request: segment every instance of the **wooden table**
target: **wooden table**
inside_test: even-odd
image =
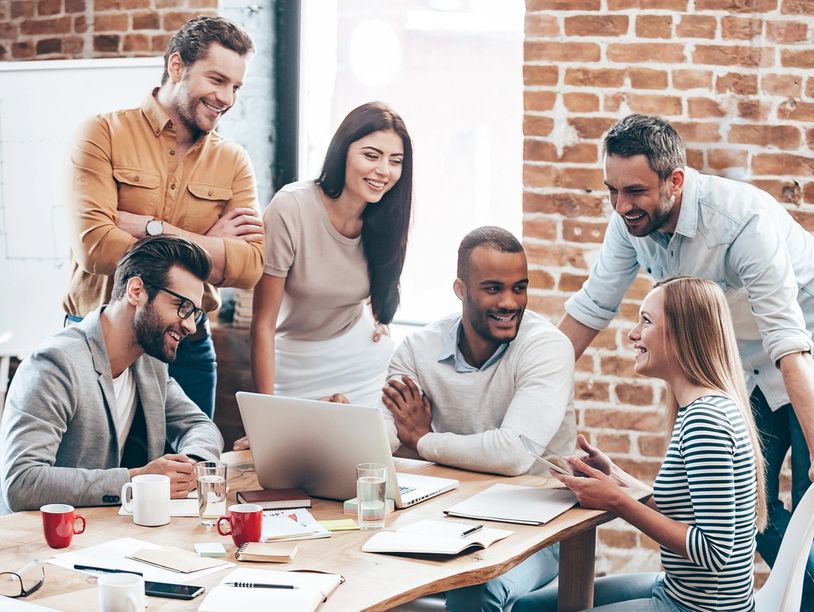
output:
[[[514,534],[484,550],[449,558],[411,558],[361,552],[361,546],[371,533],[356,531],[334,533],[331,538],[301,541],[296,559],[287,564],[240,564],[271,569],[314,569],[342,574],[346,580],[319,610],[385,610],[424,595],[485,582],[507,571],[535,552],[555,542],[560,542],[560,610],[579,610],[590,606],[593,596],[595,544],[595,527],[614,518],[609,513],[573,508],[543,527],[484,522],[489,525],[515,530]],[[86,532],[75,537],[69,551],[124,537],[132,537],[164,545],[173,545],[191,549],[196,542],[219,541],[223,543],[230,558],[235,549],[231,538],[219,536],[214,529],[202,526],[197,518],[174,517],[169,525],[156,528],[136,526],[129,517],[117,516],[118,507],[81,508],[88,523]],[[498,482],[525,485],[554,486],[554,481],[532,476],[508,478],[452,469],[424,462],[396,459],[398,470],[460,479],[461,486],[453,491],[387,516],[387,528],[399,527],[425,518],[441,518],[443,510]],[[35,511],[0,517],[2,540],[1,564],[3,569],[17,569],[35,557],[45,561],[55,553],[44,543],[39,512]],[[44,587],[24,600],[65,610],[95,610],[95,577],[48,564]],[[249,452],[224,454],[224,459],[229,465],[229,503],[233,503],[235,490],[258,488]],[[188,602],[148,597],[150,612],[168,610],[196,610],[201,597]],[[341,503],[314,498],[311,512],[319,519],[343,518]],[[194,581],[211,589],[224,577],[222,572]]]

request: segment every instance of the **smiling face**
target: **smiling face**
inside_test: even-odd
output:
[[[473,334],[490,346],[492,352],[502,343],[509,342],[516,337],[527,303],[528,271],[526,257],[522,251],[514,253],[501,252],[488,246],[479,246],[471,251],[467,279],[456,279],[454,288],[463,305],[464,333],[470,338]],[[470,347],[476,343],[469,341]]]
[[[377,203],[397,183],[401,176],[404,156],[404,147],[401,137],[392,130],[379,130],[351,143],[348,149],[345,168],[345,181],[343,194],[367,203]]]
[[[676,368],[676,359],[675,352],[667,340],[663,288],[657,287],[648,293],[642,302],[638,322],[628,335],[636,352],[634,369],[637,374],[667,380],[669,373]]]
[[[170,76],[177,84],[173,96],[173,109],[181,122],[191,133],[210,132],[215,128],[220,118],[236,103],[239,90],[245,79],[248,62],[247,58],[217,43],[211,43],[207,54],[188,66],[184,66],[178,53],[174,53],[169,59],[168,68]]]
[[[167,363],[175,361],[178,346],[186,335],[195,332],[196,328],[193,316],[181,320],[177,313],[181,300],[163,291],[157,291],[152,300],[147,301],[136,310],[134,321],[136,340],[145,353]],[[188,298],[199,308],[203,295],[203,282],[188,271],[174,265],[167,274],[166,288]]]
[[[680,197],[683,186],[684,169],[676,169],[664,182],[650,167],[645,156],[640,154],[628,157],[609,155],[605,157],[605,183],[608,187],[611,203],[616,213],[622,217],[630,234],[637,237],[644,237],[656,231],[671,232],[675,230],[680,208]]]

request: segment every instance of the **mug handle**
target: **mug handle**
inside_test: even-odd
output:
[[[133,512],[134,505],[133,502],[133,487],[132,482],[126,482],[122,487],[121,494],[122,506],[126,512],[131,513]]]
[[[228,516],[220,516],[216,523],[216,528],[219,534],[223,536],[230,535],[232,533],[231,528],[231,524]],[[229,530],[225,532],[221,530],[222,521],[229,526]]]
[[[81,515],[76,514],[74,519],[73,530],[73,534],[80,534],[84,533],[86,526],[86,519]],[[81,528],[77,530],[77,523],[81,523]]]

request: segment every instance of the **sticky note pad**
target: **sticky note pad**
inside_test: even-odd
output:
[[[341,531],[358,530],[359,528],[356,522],[352,519],[338,519],[334,520],[322,520],[318,522],[330,531]]]
[[[226,556],[226,551],[223,545],[219,543],[196,543],[194,546],[196,553],[201,557],[207,557],[220,558]]]

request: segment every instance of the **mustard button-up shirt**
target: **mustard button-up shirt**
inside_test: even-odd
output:
[[[176,132],[169,117],[155,99],[156,87],[139,108],[123,110],[94,117],[84,124],[71,150],[71,181],[67,212],[72,245],[70,287],[63,303],[66,313],[83,316],[110,299],[116,264],[136,239],[116,226],[117,212],[121,210],[154,217],[191,232],[204,235],[222,215],[237,207],[258,208],[254,175],[248,155],[242,147],[212,132],[199,137],[180,161],[175,154]],[[221,286],[252,288],[263,272],[264,243],[225,238],[225,275]],[[211,311],[219,305],[218,293],[212,285],[207,283],[203,300],[203,310]]]

